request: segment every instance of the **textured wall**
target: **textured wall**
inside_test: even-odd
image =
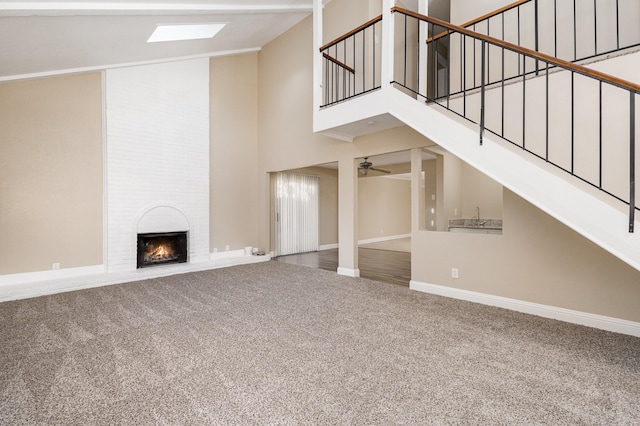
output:
[[[103,264],[102,250],[103,190],[101,74],[96,73],[87,74],[0,84],[0,275],[51,270],[53,263],[59,263],[62,269]]]

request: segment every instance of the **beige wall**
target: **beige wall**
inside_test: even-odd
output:
[[[508,191],[504,191],[504,198],[501,209],[505,227],[503,236],[462,234],[423,231],[414,233],[413,260],[413,280],[454,287],[638,321],[637,301],[640,295],[640,274],[604,251]],[[263,48],[260,54],[259,91],[259,167],[261,171],[280,170],[333,161],[349,164],[349,159],[433,144],[411,129],[404,127],[357,138],[353,143],[341,142],[312,132],[312,92],[311,45],[312,27],[310,17]],[[453,215],[455,207],[461,214],[473,214],[476,205],[480,205],[482,215],[500,215],[498,206],[503,194],[489,181],[489,193],[473,200],[476,189],[472,186],[465,190],[464,183],[479,178],[473,170],[465,170],[463,163],[448,156],[438,158],[436,165],[438,176],[451,172],[445,177],[456,190],[444,194],[444,185],[437,183],[437,207],[439,224]],[[450,278],[452,265],[460,269],[460,278],[454,281]],[[262,191],[260,205],[268,206],[268,191]],[[261,238],[268,239],[268,227],[261,227]],[[332,0],[330,7],[339,8],[343,0]],[[339,225],[352,226],[347,216]],[[489,199],[493,207],[483,207],[484,201]],[[332,25],[325,18],[325,27]],[[463,204],[465,196],[470,200]]]
[[[477,216],[476,209],[479,206],[481,218],[486,219],[502,219],[503,187],[499,184],[474,168],[463,162],[462,173],[462,210],[461,217],[466,218],[473,218]]]
[[[407,234],[411,233],[411,181],[387,176],[369,176],[358,179],[358,240],[365,240]]]
[[[347,161],[373,155],[432,145],[430,141],[412,129],[404,126],[356,138],[352,144],[312,132],[313,107],[312,90],[312,19],[309,17],[264,47],[259,54],[258,115],[259,141],[258,158],[261,182],[258,183],[259,199],[260,245],[269,247],[269,189],[267,172],[279,171],[338,161]],[[336,5],[344,0],[333,0],[329,5]]]
[[[640,321],[640,311],[637,304],[640,299],[640,273],[506,189],[504,195],[504,227],[502,235],[488,235],[421,231],[413,234],[413,246],[412,260],[421,259],[412,263],[412,279],[419,282],[441,285],[483,293],[635,321]],[[459,279],[451,278],[451,267],[459,268]]]
[[[211,140],[210,153],[210,250],[224,251],[227,244],[232,250],[257,245],[257,228],[258,224],[256,210],[258,189],[256,185],[257,177],[257,132],[258,56],[254,53],[242,55],[211,59],[210,64],[210,136]]]
[[[50,270],[54,262],[60,263],[60,268],[68,268],[103,264],[103,163],[102,124],[102,86],[100,73],[87,74],[0,84],[0,239],[0,274],[7,274]]]
[[[299,169],[287,170],[287,172],[304,174],[318,176],[319,180],[319,246],[334,244],[338,244],[338,170],[333,168],[319,167],[308,167]]]

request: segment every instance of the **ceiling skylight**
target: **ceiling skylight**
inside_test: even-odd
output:
[[[200,24],[183,24],[171,25],[159,24],[147,41],[147,43],[170,41],[174,41],[191,40],[211,38],[215,36],[227,23],[202,23]]]

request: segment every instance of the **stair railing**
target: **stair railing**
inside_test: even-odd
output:
[[[568,61],[582,61],[640,45],[640,29],[638,25],[640,14],[640,2],[633,0],[520,0],[465,23],[460,26],[482,34]],[[432,36],[434,41],[445,36],[445,31]]]
[[[382,33],[381,27],[382,15],[374,18],[351,31],[324,45],[320,49],[322,56],[322,69],[323,101],[321,107],[329,106],[380,88],[381,84],[381,45],[378,40]]]
[[[427,54],[428,69],[426,87],[419,87],[419,79],[407,78],[407,71],[396,73],[392,85],[400,86],[431,104],[437,104],[479,125],[479,142],[482,146],[484,132],[488,131],[593,186],[629,206],[629,233],[634,231],[635,210],[636,138],[638,116],[635,105],[640,95],[640,85],[591,69],[398,7],[394,8],[396,34],[404,34],[404,43],[395,42],[394,60],[398,69],[409,63],[420,63],[418,58],[407,59],[407,55],[420,54],[413,46],[418,42],[419,31],[406,31],[406,27],[415,28],[417,23],[428,27],[428,34],[446,33],[439,40],[429,39]],[[438,61],[440,44],[450,46],[446,53],[449,60],[445,67]]]

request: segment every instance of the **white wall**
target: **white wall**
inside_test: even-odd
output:
[[[209,260],[209,59],[194,60],[110,70],[106,72],[106,118],[107,122],[106,167],[107,206],[106,210],[107,232],[107,266],[109,272],[136,268],[136,235],[141,225],[145,232],[189,231],[189,262]]]

